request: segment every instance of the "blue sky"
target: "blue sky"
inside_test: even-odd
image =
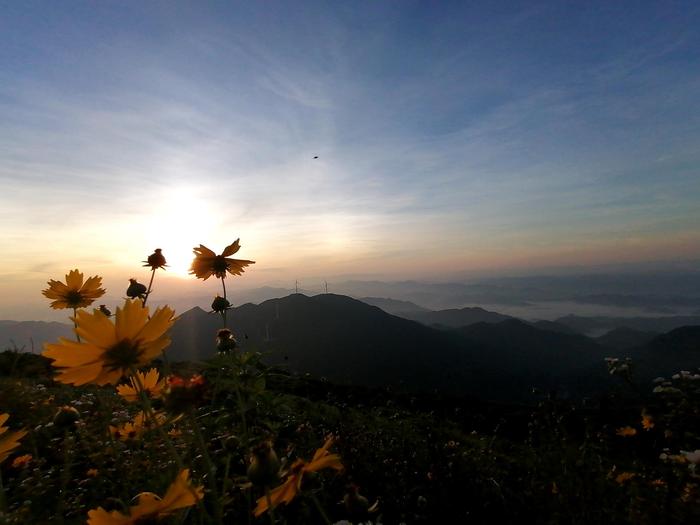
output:
[[[138,262],[159,245],[177,263],[172,275],[185,271],[192,246],[202,243],[218,251],[240,236],[243,256],[259,261],[244,278],[251,284],[308,276],[361,276],[440,279],[481,272],[517,272],[542,267],[700,258],[700,30],[700,5],[695,2],[503,2],[374,2],[5,2],[0,19],[0,218],[2,225],[0,275],[4,294],[36,287],[76,266],[117,280],[138,269]]]

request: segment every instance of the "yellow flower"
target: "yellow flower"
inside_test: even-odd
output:
[[[127,422],[119,426],[115,426],[109,425],[110,433],[117,439],[124,441],[141,438],[146,431],[152,428],[157,428],[153,424],[160,426],[165,423],[166,418],[164,414],[160,413],[154,413],[153,419],[156,421],[151,421],[144,412],[141,412],[135,416],[133,422]]]
[[[32,458],[33,458],[31,454],[24,454],[26,455],[19,456],[14,459],[11,465],[14,468],[22,468],[26,466],[31,462]]]
[[[91,468],[86,471],[86,475],[89,477],[97,477],[99,473],[98,469],[94,468]]]
[[[48,281],[49,288],[42,291],[42,294],[49,299],[55,299],[51,302],[50,306],[55,309],[74,308],[72,309],[87,307],[104,294],[105,290],[101,288],[101,277],[97,276],[90,277],[83,284],[83,274],[76,269],[69,272],[66,276],[66,284],[59,281],[51,280]]]
[[[129,402],[135,402],[140,399],[139,392],[139,382],[142,387],[144,392],[151,398],[157,398],[161,396],[165,381],[160,379],[157,369],[153,368],[145,373],[138,371],[135,373],[136,377],[131,377],[129,383],[117,386],[117,391],[119,395]]]
[[[636,435],[637,433],[636,429],[632,427],[628,426],[624,427],[621,427],[616,430],[616,435],[623,437],[630,437]]]
[[[615,481],[619,484],[621,485],[635,477],[637,475],[634,473],[625,471],[616,476]]]
[[[339,471],[344,468],[340,460],[340,456],[336,454],[331,454],[327,451],[333,443],[334,439],[330,436],[326,441],[322,448],[318,449],[309,463],[302,459],[297,459],[292,465],[286,480],[283,484],[271,491],[269,495],[269,503],[274,507],[282,503],[287,504],[293,500],[299,492],[301,488],[304,473],[316,471],[327,468],[332,468]],[[268,510],[268,499],[265,495],[257,500],[257,506],[254,512],[255,516],[259,516]]]
[[[645,413],[642,413],[642,417],[641,424],[644,429],[644,430],[648,431],[654,428],[655,424],[653,418],[649,415]]]
[[[80,310],[75,317],[76,331],[82,342],[77,342],[61,338],[59,344],[45,344],[45,350],[42,355],[53,360],[53,365],[59,369],[58,382],[77,385],[92,383],[99,385],[116,384],[124,374],[130,374],[132,370],[146,365],[159,355],[171,343],[165,332],[174,324],[174,311],[167,307],[157,308],[150,320],[148,308],[143,307],[140,300],[126,300],[123,308],[117,308],[114,323],[105,315],[98,310],[91,314]]]
[[[189,481],[189,470],[185,469],[180,472],[175,480],[167,490],[163,499],[151,492],[144,492],[138,495],[138,504],[129,508],[127,515],[117,511],[108,512],[101,507],[88,511],[88,525],[134,525],[153,521],[170,515],[180,509],[192,506],[203,498],[203,486],[193,486]]]
[[[9,428],[4,426],[5,423],[9,417],[9,414],[1,413],[0,416],[0,464],[10,455],[12,451],[20,445],[19,441],[27,434],[27,431],[21,430],[8,433]]]
[[[195,258],[191,266],[190,273],[201,279],[206,280],[213,275],[217,278],[225,278],[227,273],[234,275],[240,275],[244,272],[243,268],[253,263],[255,261],[235,259],[228,257],[234,254],[240,249],[239,238],[233,243],[226,247],[221,255],[217,255],[211,250],[202,245],[193,249]]]

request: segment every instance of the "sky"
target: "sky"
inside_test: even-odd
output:
[[[48,279],[61,279],[72,267],[102,277],[116,296],[131,277],[148,278],[140,262],[158,246],[171,264],[161,286],[179,291],[203,285],[187,275],[193,247],[202,243],[217,252],[240,237],[240,257],[257,261],[235,283],[240,286],[340,278],[422,279],[431,281],[531,272],[541,269],[700,260],[700,5],[696,2],[410,2],[266,2],[0,1],[0,314],[1,319],[19,318],[48,302],[39,294]]]

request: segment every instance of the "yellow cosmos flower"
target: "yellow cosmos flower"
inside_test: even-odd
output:
[[[42,294],[49,299],[54,299],[50,305],[53,309],[78,308],[83,308],[88,306],[105,293],[104,289],[100,288],[102,278],[98,276],[89,277],[83,284],[83,274],[76,269],[69,272],[66,276],[66,284],[53,280],[48,281],[49,288],[42,291]]]
[[[637,430],[635,428],[628,426],[625,427],[621,427],[616,430],[616,435],[623,437],[629,437],[633,436],[637,434]]]
[[[80,310],[74,319],[76,323],[76,333],[81,337],[81,343],[61,338],[59,344],[44,344],[45,350],[42,355],[53,360],[53,365],[59,369],[57,381],[68,384],[81,385],[90,383],[99,385],[116,384],[124,374],[130,374],[133,369],[145,366],[158,356],[171,342],[166,332],[174,323],[174,311],[168,307],[157,308],[150,320],[148,308],[143,307],[140,300],[126,300],[123,308],[117,308],[114,322],[98,310],[91,314]]]
[[[643,413],[642,412],[642,417],[641,424],[644,430],[648,431],[654,428],[655,424],[653,418],[649,414]]]
[[[108,512],[101,507],[88,511],[88,525],[133,525],[151,522],[170,515],[180,509],[192,506],[203,498],[203,486],[192,486],[189,480],[189,470],[185,469],[180,472],[175,480],[170,486],[162,499],[152,492],[144,492],[138,495],[138,504],[129,508],[127,515],[117,511]]]
[[[293,500],[301,489],[304,474],[308,472],[314,472],[322,469],[331,468],[340,471],[344,468],[340,460],[340,456],[336,454],[330,454],[328,450],[333,443],[334,439],[330,437],[326,441],[322,448],[318,449],[309,463],[302,459],[297,459],[292,465],[286,480],[282,485],[272,490],[269,495],[269,504],[267,496],[262,497],[257,500],[257,506],[254,512],[255,516],[259,516],[268,510],[270,504],[274,507],[282,503],[287,504]]]
[[[31,454],[24,454],[26,455],[19,456],[15,458],[12,462],[11,466],[14,468],[22,468],[26,466],[31,462],[33,458]]]
[[[117,391],[119,395],[129,402],[136,402],[140,400],[139,391],[139,383],[146,394],[151,398],[158,398],[162,395],[162,391],[166,381],[160,379],[157,369],[153,368],[145,373],[139,371],[135,373],[136,377],[131,377],[129,383],[117,386]]]
[[[195,258],[191,266],[190,273],[201,279],[206,280],[213,275],[217,278],[225,278],[227,273],[234,275],[241,275],[244,271],[243,269],[255,261],[229,258],[240,249],[239,238],[235,242],[225,248],[221,255],[216,255],[213,251],[202,245],[193,249]]]
[[[12,451],[20,445],[19,441],[27,434],[27,431],[21,430],[12,432],[8,432],[9,428],[3,425],[9,419],[9,414],[3,413],[0,416],[0,464],[10,455]]]
[[[144,412],[141,412],[135,416],[133,422],[127,422],[119,426],[109,426],[110,432],[117,440],[126,441],[136,439],[140,439],[146,431],[164,424],[166,420],[166,416],[162,413],[154,413],[153,417],[154,421],[148,418]]]
[[[634,473],[625,471],[616,476],[615,481],[619,484],[621,485],[635,477],[637,475]]]

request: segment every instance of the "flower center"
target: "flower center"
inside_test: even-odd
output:
[[[227,270],[229,266],[228,263],[223,255],[217,255],[212,263],[211,267],[217,277],[225,276]]]
[[[112,370],[127,369],[138,366],[139,360],[143,352],[139,346],[139,341],[132,341],[128,339],[123,339],[109,349],[105,353],[105,363],[106,367]]]
[[[83,297],[79,290],[71,290],[66,293],[65,298],[66,303],[71,307],[79,307],[83,301]]]

